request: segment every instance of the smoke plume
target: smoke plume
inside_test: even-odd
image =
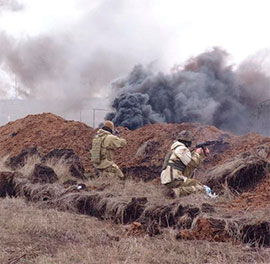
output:
[[[167,38],[165,31],[162,31],[160,26],[150,13],[151,4],[143,5],[143,15],[141,11],[141,4],[131,0],[107,1],[81,1],[76,2],[82,5],[80,17],[70,25],[65,20],[63,24],[59,23],[49,31],[38,34],[21,37],[13,37],[0,29],[0,68],[10,74],[16,84],[16,94],[21,98],[34,98],[56,100],[62,99],[66,108],[75,110],[80,108],[83,100],[99,95],[107,97],[109,90],[108,84],[119,75],[128,73],[129,69],[138,62],[147,63],[158,58],[162,60],[163,49],[167,45],[165,40],[162,45],[157,46],[155,43]],[[10,7],[17,2],[13,1],[5,1]],[[4,92],[0,84],[0,94]],[[28,13],[27,8],[23,11]]]
[[[116,93],[116,97],[112,105],[116,112],[109,113],[106,118],[110,119],[118,126],[125,126],[133,130],[147,124],[159,122],[179,123],[184,122],[198,122],[213,125],[221,129],[228,130],[237,133],[242,133],[248,131],[250,127],[250,116],[256,105],[264,99],[270,99],[269,84],[269,78],[255,63],[251,64],[249,60],[243,62],[237,70],[227,64],[228,54],[220,48],[213,48],[213,50],[208,51],[188,60],[183,68],[174,68],[170,74],[155,73],[149,69],[140,65],[135,66],[131,73],[125,78],[119,79],[112,83],[112,87]]]
[[[259,66],[261,62],[251,57],[236,69],[228,65],[226,52],[218,48],[190,59],[182,68],[176,67],[169,73],[157,73],[150,67],[141,66],[156,61],[158,70],[165,69],[175,59],[185,53],[184,47],[193,41],[190,35],[199,35],[197,32],[181,36],[187,31],[190,19],[184,5],[180,8],[179,4],[167,4],[160,0],[137,1],[131,0],[104,1],[100,0],[70,0],[60,3],[61,1],[0,0],[0,99],[13,97],[41,99],[40,102],[55,101],[60,112],[81,110],[83,101],[98,96],[108,97],[111,90],[108,84],[117,77],[127,75],[131,68],[136,65],[131,73],[125,78],[120,78],[112,83],[115,100],[113,104],[114,111],[107,116],[118,125],[123,125],[133,129],[155,122],[200,122],[237,132],[245,131],[248,126],[248,116],[257,103],[269,98],[269,79]],[[20,17],[32,31],[13,35],[2,25],[9,25],[20,28]],[[179,8],[179,12],[175,12],[174,16],[183,17],[180,24],[185,26],[180,27],[167,17],[169,13],[160,8],[168,6],[171,14],[174,6]],[[197,15],[207,16],[208,5],[202,5],[206,7],[205,12],[200,10]],[[62,15],[68,7],[72,9],[70,17]],[[5,13],[12,13],[6,23],[2,23]],[[40,15],[43,23],[34,27]],[[5,80],[1,77],[3,71],[10,76]],[[191,3],[188,10],[192,11],[194,7]],[[42,109],[48,108],[47,102]],[[182,46],[177,50],[178,42]],[[48,8],[43,10],[40,5]],[[206,36],[207,46],[209,41]]]

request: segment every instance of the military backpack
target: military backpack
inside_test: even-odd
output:
[[[103,137],[95,136],[92,142],[91,157],[91,161],[94,163],[99,164],[101,161],[101,147],[103,142],[106,137],[106,136]]]

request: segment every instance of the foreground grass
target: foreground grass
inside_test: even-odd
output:
[[[71,264],[78,263],[87,264],[91,263],[95,264],[108,263],[134,263],[138,264],[145,263],[216,263],[269,263],[270,255],[270,249],[249,248],[241,245],[235,245],[228,243],[211,243],[203,241],[175,241],[175,231],[171,229],[165,230],[163,234],[156,237],[142,236],[136,237],[127,235],[127,227],[113,224],[109,221],[100,221],[94,218],[63,212],[53,210],[39,209],[31,205],[27,204],[21,199],[12,199],[9,198],[0,200],[0,263],[7,264],[13,264],[17,263],[24,264]]]

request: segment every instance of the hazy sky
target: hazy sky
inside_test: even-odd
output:
[[[7,87],[8,82],[13,82],[12,76],[18,76],[19,81],[26,87],[22,92],[34,95],[38,93],[47,96],[52,94],[43,88],[48,87],[55,90],[52,83],[57,83],[59,90],[56,97],[66,93],[72,96],[75,84],[81,82],[81,76],[87,73],[88,78],[85,92],[90,87],[95,94],[102,87],[108,86],[111,80],[130,71],[134,64],[140,63],[147,64],[156,62],[162,70],[168,69],[175,64],[181,64],[187,59],[215,46],[220,46],[231,54],[231,62],[237,64],[249,56],[263,49],[270,48],[270,42],[269,27],[270,23],[269,8],[269,0],[149,0],[20,0],[0,0],[0,32],[3,39],[0,45],[0,72],[2,87]],[[42,73],[38,72],[36,79],[26,77],[26,72],[33,72],[38,67],[32,67],[34,59],[42,56],[54,58],[59,55],[58,61],[52,63],[48,61],[44,62],[50,70],[48,80],[45,80],[44,67]],[[61,62],[66,64],[65,70],[61,70],[58,77],[55,72]],[[41,50],[50,47],[49,55]],[[5,75],[1,71],[5,71],[10,74],[11,80]],[[70,87],[64,87],[63,82],[68,82]],[[49,44],[42,47],[45,39]],[[13,65],[24,65],[19,69]],[[70,77],[72,71],[74,77]]]
[[[230,52],[236,61],[241,60],[250,55],[258,50],[270,47],[270,37],[269,32],[270,18],[269,14],[270,4],[268,0],[203,0],[205,1],[197,0],[152,0],[148,1],[142,0],[136,0],[134,4],[130,5],[130,11],[127,5],[123,8],[123,12],[117,15],[120,17],[126,14],[134,12],[135,16],[130,19],[138,21],[141,19],[145,22],[145,28],[149,29],[151,35],[151,26],[160,28],[160,34],[166,34],[170,40],[168,44],[168,62],[178,62],[192,55],[195,55],[213,46],[221,46]],[[82,19],[87,19],[91,20],[96,11],[101,12],[99,6],[107,2],[112,2],[112,0],[94,0],[89,1],[83,0],[27,0],[22,1],[16,1],[25,8],[16,12],[2,12],[0,19],[0,27],[8,33],[17,37],[39,35],[54,31],[55,32],[59,31],[63,32],[73,26],[80,23]],[[9,0],[1,0],[0,2],[8,4],[15,3],[15,1]],[[146,30],[142,28],[135,29],[141,33],[147,34]],[[123,25],[123,31],[129,23],[132,27],[132,21],[126,21],[127,25]],[[119,0],[113,0],[115,2],[123,3],[125,1]],[[132,1],[126,0],[127,3]]]

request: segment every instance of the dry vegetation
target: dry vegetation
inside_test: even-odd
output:
[[[100,221],[96,218],[77,214],[68,199],[58,201],[60,210],[69,210],[69,213],[47,208],[49,204],[42,199],[50,192],[54,192],[54,196],[60,196],[64,189],[59,185],[47,184],[47,189],[41,184],[31,185],[25,184],[24,189],[30,191],[33,203],[27,202],[20,198],[6,198],[1,200],[0,207],[0,233],[1,239],[0,262],[4,264],[13,264],[17,263],[26,264],[43,264],[104,263],[197,263],[269,263],[270,250],[259,246],[251,247],[248,244],[244,245],[238,241],[232,241],[223,243],[203,241],[176,240],[177,229],[167,227],[160,235],[152,237],[141,230],[133,230],[134,224],[124,225],[115,224],[112,219]],[[123,200],[133,197],[147,197],[153,204],[170,204],[172,200],[161,195],[162,187],[151,182],[136,181],[129,179],[125,182],[112,178],[96,178],[84,182],[92,192],[102,195],[110,194],[117,197],[116,199],[119,203]],[[181,199],[182,204],[198,204],[209,201],[212,205],[222,203],[227,200],[235,196],[226,187],[224,195],[213,201],[208,199],[203,194],[186,197]],[[27,175],[32,171],[36,159],[32,158],[27,160],[24,170],[19,170]],[[252,216],[254,222],[261,220],[269,219],[269,214],[260,211]],[[61,161],[54,165],[59,168],[64,165]],[[221,207],[219,213],[227,213]],[[59,171],[65,171],[64,167]]]
[[[0,263],[7,264],[62,263],[188,263],[269,263],[270,255],[270,180],[269,176],[270,150],[270,139],[257,135],[238,137],[224,133],[218,129],[197,124],[157,124],[132,131],[120,127],[121,132],[128,141],[128,146],[116,155],[117,161],[127,176],[126,180],[122,181],[113,177],[96,177],[89,159],[89,151],[94,130],[78,122],[69,122],[50,114],[30,116],[0,128],[0,203]],[[165,195],[165,190],[159,180],[160,167],[165,153],[179,129],[192,129],[199,141],[224,137],[228,142],[215,146],[195,176],[219,192],[218,198],[210,199],[203,193],[175,199]],[[86,184],[86,188],[80,191],[76,188],[78,183]],[[86,170],[83,174],[81,163]]]
[[[9,156],[6,156],[0,159],[0,171],[11,171],[11,169],[6,166],[6,161],[7,161]]]
[[[154,237],[150,237],[146,235],[136,236],[129,236],[127,231],[129,226],[116,225],[108,221],[99,221],[94,218],[48,209],[39,209],[32,205],[26,203],[21,199],[13,199],[8,198],[1,200],[0,207],[1,216],[0,219],[0,234],[1,238],[0,257],[1,264],[13,264],[17,263],[24,264],[66,264],[83,263],[87,264],[124,263],[135,263],[139,264],[148,263],[192,263],[196,264],[205,263],[269,263],[270,249],[251,248],[240,244],[208,242],[204,241],[175,241],[175,230],[171,229],[167,229],[162,235]]]

